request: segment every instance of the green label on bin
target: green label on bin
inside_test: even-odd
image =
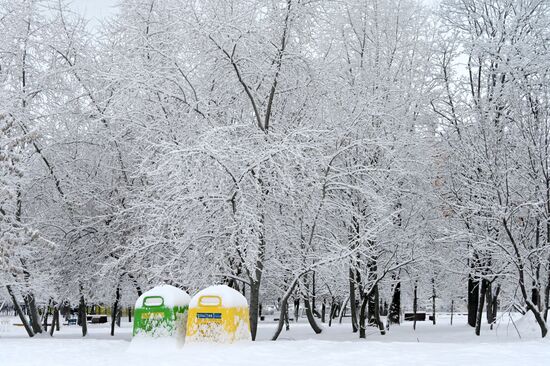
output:
[[[221,313],[197,313],[197,318],[202,319],[220,319],[222,318]]]

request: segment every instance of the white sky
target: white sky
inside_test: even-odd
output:
[[[114,10],[113,8],[116,4],[118,0],[72,0],[72,5],[73,9],[78,11],[83,14],[90,19],[100,20],[109,15],[113,14]],[[440,0],[423,0],[425,4],[434,5],[432,4],[437,4]]]
[[[117,4],[117,0],[72,0],[71,7],[75,10],[86,16],[86,17],[94,22],[114,13],[113,7]]]
[[[91,21],[91,26],[93,27],[97,26],[99,21],[110,15],[114,14],[115,10],[114,8],[118,1],[119,0],[72,0],[71,6],[73,10],[77,11],[82,14]],[[439,3],[440,0],[423,0],[424,4],[433,5]]]

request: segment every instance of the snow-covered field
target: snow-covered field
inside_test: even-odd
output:
[[[506,316],[495,330],[483,329],[481,337],[474,337],[472,328],[466,326],[464,318],[455,317],[454,325],[450,327],[448,317],[440,316],[438,325],[434,326],[429,322],[419,322],[415,332],[410,322],[393,328],[383,337],[374,329],[369,329],[367,340],[358,340],[356,334],[351,333],[349,324],[337,324],[329,328],[325,324],[323,334],[314,335],[304,319],[297,324],[291,324],[291,330],[282,333],[278,342],[268,341],[276,324],[270,321],[261,323],[259,331],[259,342],[228,345],[187,345],[179,350],[158,352],[155,347],[131,346],[131,325],[124,322],[122,328],[117,328],[116,337],[109,337],[108,325],[91,325],[87,339],[80,338],[80,328],[76,326],[65,326],[52,338],[44,336],[28,340],[22,328],[13,326],[0,334],[0,366],[65,366],[69,365],[88,366],[134,366],[193,365],[201,366],[218,365],[251,365],[260,366],[283,365],[495,365],[533,365],[550,365],[550,342],[539,338],[536,328],[531,321],[517,320],[514,325]]]

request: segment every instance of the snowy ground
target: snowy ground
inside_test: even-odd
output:
[[[412,328],[412,323],[407,322],[400,326],[393,327],[387,335],[382,336],[374,329],[369,329],[367,340],[358,340],[356,334],[351,333],[349,324],[337,324],[329,328],[325,324],[323,334],[317,335],[313,334],[306,321],[301,319],[299,324],[291,324],[291,330],[282,333],[279,342],[268,341],[276,324],[271,321],[261,323],[259,331],[259,342],[230,345],[186,345],[183,349],[170,352],[159,352],[149,347],[131,347],[131,324],[123,323],[123,328],[117,328],[116,337],[109,337],[108,325],[90,325],[89,334],[85,340],[80,337],[80,328],[76,326],[65,326],[52,338],[46,336],[28,339],[22,328],[13,326],[0,330],[0,366],[65,366],[69,365],[88,366],[113,366],[214,365],[251,365],[260,366],[283,365],[497,365],[550,365],[550,341],[540,339],[532,320],[516,320],[515,327],[508,317],[503,318],[496,330],[483,329],[481,337],[473,336],[473,329],[465,325],[465,318],[455,316],[454,325],[450,326],[448,316],[440,316],[438,325],[434,326],[429,322],[419,322],[416,332]]]

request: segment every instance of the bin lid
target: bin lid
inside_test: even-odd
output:
[[[206,305],[207,304],[211,306],[217,306],[225,308],[238,307],[248,307],[247,299],[239,292],[225,285],[214,285],[206,288],[198,292],[191,300],[189,307],[193,308]],[[215,298],[221,299],[221,304],[217,303]],[[201,304],[198,304],[200,300]]]
[[[147,298],[152,298],[150,302],[150,306],[157,306],[161,305],[164,307],[171,308],[179,306],[188,306],[191,299],[189,295],[184,291],[180,289],[170,285],[161,285],[153,288],[147,291],[140,296],[136,302],[135,308],[140,308],[144,307],[143,301]],[[154,298],[162,298],[163,301],[159,301]]]

